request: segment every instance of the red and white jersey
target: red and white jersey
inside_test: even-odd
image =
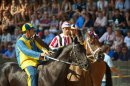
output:
[[[64,34],[60,34],[61,38],[63,39],[61,40],[60,39],[60,37],[58,36],[57,36],[54,38],[49,46],[52,50],[58,49],[60,46],[64,46],[68,45],[68,44],[72,43],[72,40],[70,36],[65,36]],[[62,41],[62,45],[59,43],[61,42],[59,41]]]

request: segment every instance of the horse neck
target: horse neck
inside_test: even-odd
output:
[[[66,76],[70,65],[63,63],[55,61],[51,62],[50,64],[46,65],[46,68],[50,74],[49,74],[51,78],[49,78],[53,80],[52,81],[55,85],[53,86],[63,86],[63,84],[65,77]],[[72,45],[70,45],[65,48],[64,49],[60,55],[59,55],[57,59],[68,62],[70,61],[70,55],[69,57],[70,53],[71,49],[72,49]],[[45,71],[44,69],[43,71]],[[61,82],[58,82],[59,81]]]

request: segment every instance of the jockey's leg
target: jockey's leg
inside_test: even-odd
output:
[[[38,81],[37,76],[38,78],[37,72],[37,68],[32,66],[29,66],[25,68],[25,70],[28,76],[28,81],[27,79],[28,83],[28,86],[38,86],[38,82],[37,84]]]

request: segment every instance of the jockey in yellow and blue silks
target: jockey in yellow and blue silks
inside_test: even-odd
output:
[[[22,28],[23,33],[22,37],[18,40],[15,47],[16,51],[16,55],[19,66],[21,69],[25,70],[26,74],[27,72],[28,78],[28,86],[38,86],[37,83],[38,82],[37,75],[37,68],[38,64],[42,63],[41,62],[46,60],[47,58],[48,60],[47,55],[47,53],[43,52],[45,53],[41,53],[43,48],[39,43],[38,45],[38,42],[30,38],[34,35],[34,32],[35,34],[34,29],[37,29],[31,25],[32,24],[27,23],[23,25]],[[46,59],[42,58],[45,57]]]

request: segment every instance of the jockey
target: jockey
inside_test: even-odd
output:
[[[53,51],[63,47],[64,46],[68,45],[68,44],[72,43],[72,39],[70,35],[70,29],[71,27],[69,23],[65,21],[64,23],[63,21],[62,28],[63,33],[62,33],[54,38],[49,46],[49,48]]]
[[[71,32],[71,37],[73,37],[77,35],[77,29],[76,29],[74,24],[72,24],[71,27],[70,34]]]
[[[43,52],[45,53],[40,53],[44,51],[42,51],[43,47],[39,44],[38,43],[38,42],[30,38],[34,35],[34,32],[35,34],[34,29],[36,29],[36,27],[33,27],[31,24],[27,23],[23,25],[22,28],[23,34],[21,38],[17,41],[15,49],[16,49],[16,55],[19,66],[21,69],[25,70],[26,74],[27,72],[28,78],[28,86],[38,86],[37,82],[38,82],[37,72],[37,68],[38,64],[39,64],[43,61],[47,61],[45,60],[49,58],[45,57],[47,56],[47,53]],[[41,52],[37,52],[40,51],[41,51]],[[46,58],[43,58],[44,57]]]

